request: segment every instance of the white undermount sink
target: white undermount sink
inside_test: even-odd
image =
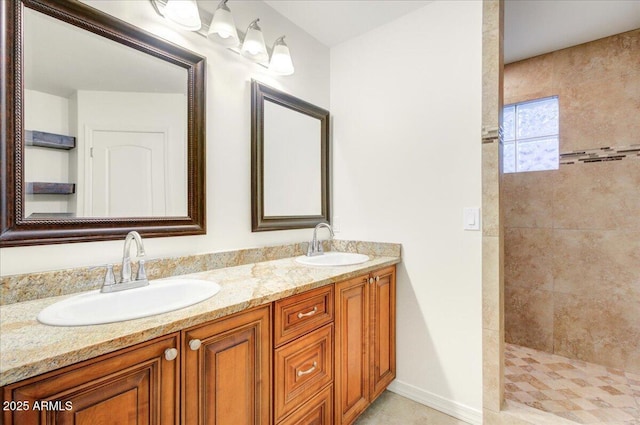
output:
[[[324,254],[313,256],[304,256],[296,257],[297,262],[305,265],[314,266],[342,266],[353,265],[363,263],[370,259],[367,255],[355,253],[337,252],[325,252]]]
[[[98,290],[92,291],[68,298],[47,307],[40,312],[37,318],[41,323],[56,326],[71,326],[92,325],[116,322],[145,317],[180,309],[203,301],[211,297],[220,291],[220,285],[214,282],[196,279],[176,278],[177,279],[152,280],[148,286],[109,293],[102,293]]]

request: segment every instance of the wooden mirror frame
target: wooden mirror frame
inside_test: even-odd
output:
[[[0,95],[1,128],[0,133],[0,210],[0,247],[108,240],[123,238],[130,230],[136,230],[146,237],[158,237],[206,234],[205,194],[205,58],[153,35],[136,27],[77,1],[34,0],[1,1],[0,10],[0,54],[3,59],[0,75],[3,82]],[[175,217],[98,217],[25,219],[23,206],[25,198],[24,169],[24,138],[23,23],[24,6],[186,69],[188,74],[187,107],[187,215]]]
[[[251,95],[251,178],[252,232],[292,229],[311,228],[322,222],[330,222],[330,162],[329,119],[330,115],[328,111],[291,95],[252,80]],[[321,125],[320,131],[321,155],[321,215],[307,215],[265,216],[264,211],[264,104],[266,100],[319,120]]]

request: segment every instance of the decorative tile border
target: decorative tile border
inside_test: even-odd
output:
[[[99,288],[103,283],[105,268],[97,266],[8,276],[0,276],[0,305],[4,305],[61,295],[65,295]],[[146,260],[145,267],[149,279],[156,279],[222,268],[262,262],[303,255],[306,251],[308,242],[211,253],[189,256]],[[401,244],[353,241],[334,240],[330,243],[326,240],[323,245],[326,251],[330,250],[348,252],[356,252],[374,256],[400,257]],[[118,276],[122,265],[116,264],[113,271]]]
[[[489,129],[483,127],[482,132],[482,144],[485,144],[497,142],[503,142],[503,130],[501,126],[499,128],[495,128]]]
[[[640,143],[628,146],[620,147],[606,147],[573,151],[560,154],[560,165],[566,165],[585,163],[612,161],[621,160],[627,158],[633,158],[640,159]]]

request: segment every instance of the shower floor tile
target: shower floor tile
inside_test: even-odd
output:
[[[573,360],[563,357],[512,344],[506,344],[505,359],[505,399],[551,413],[580,424],[633,425],[640,425],[640,376],[610,368],[577,360]]]

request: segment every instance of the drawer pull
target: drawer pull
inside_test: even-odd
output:
[[[201,344],[201,341],[198,339],[193,339],[189,341],[189,346],[191,350],[196,351],[200,348]]]
[[[176,359],[178,355],[178,350],[175,348],[169,348],[164,351],[165,359],[168,361],[172,361]]]
[[[300,377],[304,375],[308,374],[312,372],[316,369],[317,365],[317,362],[314,361],[312,366],[308,369],[304,371],[300,370],[297,372],[297,376]]]
[[[313,306],[315,307],[310,311],[306,313],[298,313],[297,317],[300,319],[304,317],[306,317],[314,315],[318,311],[318,307],[317,306]]]

